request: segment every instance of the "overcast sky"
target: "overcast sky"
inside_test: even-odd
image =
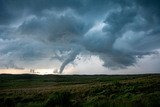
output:
[[[157,72],[160,73],[160,22],[160,0],[0,0],[0,68],[41,68],[45,69],[50,68],[58,69],[59,72],[68,73],[77,73],[98,74],[102,73],[106,74],[127,73],[153,73]]]

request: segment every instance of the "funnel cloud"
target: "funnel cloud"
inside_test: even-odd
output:
[[[76,56],[77,56],[79,51],[77,50],[72,51],[70,54],[69,54],[67,59],[65,60],[64,61],[61,66],[60,69],[59,73],[62,73],[66,65],[75,60]]]

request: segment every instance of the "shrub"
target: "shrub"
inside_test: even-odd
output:
[[[48,107],[59,106],[61,107],[66,106],[64,107],[68,106],[71,106],[71,101],[70,100],[71,96],[70,92],[56,92],[50,96],[46,102],[45,106]]]

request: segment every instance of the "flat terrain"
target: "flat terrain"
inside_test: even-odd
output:
[[[108,107],[160,107],[160,74],[156,74],[134,75],[111,75],[113,76],[105,75],[32,75],[28,74],[18,75],[0,74],[0,107],[68,107]]]

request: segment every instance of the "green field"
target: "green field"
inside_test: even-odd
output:
[[[28,74],[18,75],[0,74],[0,107],[160,107],[160,74],[156,74],[134,75],[110,75],[112,76],[106,75],[30,75]]]

